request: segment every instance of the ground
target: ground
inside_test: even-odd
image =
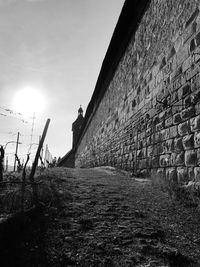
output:
[[[59,187],[59,197],[60,201],[58,207],[52,207],[47,210],[45,215],[47,219],[43,233],[38,239],[28,240],[25,246],[32,263],[25,266],[87,266],[125,266],[150,267],[157,266],[168,267],[200,266],[200,222],[200,213],[197,207],[186,207],[181,203],[172,199],[149,179],[137,179],[125,172],[109,167],[102,168],[80,169],[56,168],[49,170],[49,176],[56,177]]]

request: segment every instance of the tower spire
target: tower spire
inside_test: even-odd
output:
[[[83,114],[83,110],[80,104],[80,108],[78,110],[78,116],[77,118],[72,125],[73,137],[73,142],[72,147],[73,149],[78,140],[78,138],[80,134],[82,125],[83,125],[84,119]]]
[[[78,115],[82,115],[83,117],[83,110],[80,104],[80,108],[78,110]]]

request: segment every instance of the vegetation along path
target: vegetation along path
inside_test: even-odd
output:
[[[31,256],[32,261],[36,263],[31,266],[136,266],[140,267],[167,266],[183,267],[186,266],[200,266],[200,213],[197,207],[186,207],[182,204],[174,200],[170,199],[167,193],[160,190],[158,186],[152,185],[151,180],[147,179],[137,179],[132,177],[127,173],[115,169],[110,167],[100,167],[102,168],[84,169],[55,168],[48,171],[48,177],[54,181],[57,185],[59,199],[57,207],[52,207],[47,210],[47,214],[48,218],[45,232],[42,236],[42,242],[39,247],[41,254],[41,244],[42,248],[43,258],[37,257],[37,253]],[[29,246],[35,246],[35,251],[37,251],[38,246],[31,242]]]

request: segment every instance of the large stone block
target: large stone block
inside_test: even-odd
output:
[[[166,128],[170,127],[173,123],[173,119],[174,118],[170,117],[169,118],[165,120],[165,126]]]
[[[164,121],[161,122],[156,125],[156,131],[162,131],[160,130],[164,129]]]
[[[195,132],[194,135],[194,147],[196,148],[200,147],[200,132]]]
[[[159,143],[155,146],[157,146],[157,154],[159,155],[164,153],[164,149],[162,143]]]
[[[194,167],[188,167],[188,180],[190,181],[194,181],[195,179]]]
[[[149,156],[146,160],[146,168],[150,169],[151,167],[152,169],[152,158],[150,157]]]
[[[199,68],[197,64],[194,68],[191,68],[186,71],[186,79],[187,81],[191,79],[197,74],[199,73]]]
[[[179,184],[183,184],[187,182],[188,182],[189,178],[188,180],[188,176],[187,167],[178,167],[177,170],[177,176],[178,182]]]
[[[160,158],[160,167],[165,167],[170,166],[170,154],[164,154],[166,155],[161,155]]]
[[[183,34],[183,39],[185,43],[196,31],[197,27],[197,23],[198,22],[194,21],[193,22],[189,24],[190,21],[187,21],[186,26],[187,26]]]
[[[182,140],[183,144],[183,148],[186,150],[190,150],[194,148],[194,135],[192,134],[190,135],[184,136]]]
[[[188,166],[195,166],[197,163],[197,151],[195,150],[189,150],[185,152],[185,165]]]
[[[156,114],[152,119],[152,126],[155,132],[155,127],[157,123],[158,125],[159,121],[160,123],[158,115]],[[155,108],[156,110],[156,105]],[[158,112],[158,111],[157,110],[157,112]]]
[[[199,115],[195,117],[191,119],[190,118],[191,131],[193,132],[200,131],[200,115]]]
[[[166,140],[166,141],[162,143],[163,148],[163,152],[166,153],[171,153],[174,149],[174,139],[170,139]]]
[[[178,93],[179,95],[179,99],[183,98],[191,92],[191,88],[190,83],[187,84],[183,86],[183,87],[179,89]]]
[[[171,167],[172,166],[176,166],[176,157],[177,153],[171,153],[170,162]]]
[[[152,108],[152,109],[148,111],[148,113],[151,119],[152,118],[156,115],[157,112],[155,108]]]
[[[165,110],[160,113],[158,115],[160,123],[164,123],[163,122],[167,115],[167,112]]]
[[[154,137],[154,141],[153,139],[154,143],[155,144],[161,141],[162,140],[161,137],[161,133],[159,132],[155,132]]]
[[[186,153],[182,152],[176,155],[175,164],[177,166],[183,166],[184,164],[184,158],[185,154]]]
[[[159,156],[155,156],[153,157],[152,158],[152,167],[155,168],[160,167],[160,163],[159,165],[160,160]]]
[[[191,104],[194,105],[200,102],[200,90],[198,90],[192,94],[191,97]]]
[[[170,137],[170,132],[169,128],[167,129],[163,129],[165,130],[160,131],[160,136],[159,141],[163,141],[169,139]]]
[[[182,121],[184,121],[193,117],[194,115],[195,117],[195,108],[194,107],[190,107],[186,109],[184,109],[181,113]]]
[[[172,118],[173,112],[172,114],[172,109],[170,106],[166,111],[166,116],[162,119],[171,118]]]
[[[174,141],[174,151],[178,153],[184,150],[183,147],[182,137],[177,137],[179,138],[175,138]]]
[[[148,118],[146,122],[147,124],[147,128],[151,128],[153,124],[153,120],[149,118]],[[149,113],[148,116],[146,114],[146,118],[149,117]]]
[[[176,185],[177,183],[177,173],[176,168],[170,167],[172,168],[166,168],[166,181],[173,185],[173,184]]]
[[[195,105],[195,109],[196,115],[199,115],[200,113],[200,103],[199,103]]]
[[[184,154],[186,153],[182,152],[179,152],[181,153],[173,153],[171,154],[170,163],[171,166],[184,166]]]
[[[177,125],[170,127],[169,130],[169,139],[176,137],[177,137],[178,133],[178,129]]]
[[[182,110],[183,103],[182,102],[184,101],[180,100],[179,102],[175,102],[177,103],[173,105],[172,108],[172,113],[173,115],[181,112]]]
[[[180,136],[184,136],[185,135],[190,134],[190,126],[189,121],[185,121],[187,122],[184,122],[178,125],[178,132]]]
[[[196,76],[191,79],[191,91],[194,92],[200,88],[200,74],[197,74]]]
[[[153,147],[153,156],[157,155],[158,154],[157,149],[157,144],[154,144]]]
[[[187,96],[185,99],[184,97],[183,104],[184,108],[186,108],[186,109],[190,107],[191,105],[191,101],[192,103],[191,99],[191,95]]]
[[[151,143],[151,136],[148,136],[146,139],[146,143],[148,147]]]
[[[200,182],[200,167],[195,167],[194,170],[195,181]]]
[[[149,157],[153,156],[153,146],[148,146],[147,149],[147,157]]]
[[[173,123],[174,125],[179,124],[182,122],[181,113],[176,113],[178,114],[174,114],[173,117]]]

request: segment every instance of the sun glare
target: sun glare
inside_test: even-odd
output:
[[[46,105],[44,97],[40,91],[30,87],[26,87],[16,92],[13,103],[14,107],[15,110],[25,115],[30,115],[34,113],[42,113]]]

